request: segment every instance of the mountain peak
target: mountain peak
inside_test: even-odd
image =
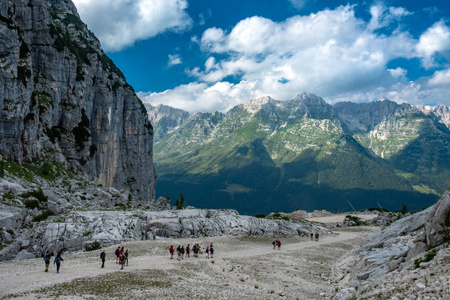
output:
[[[250,100],[243,104],[243,108],[248,111],[248,112],[253,114],[261,110],[261,108],[270,103],[274,103],[276,101],[269,96],[265,96],[263,97],[262,97]]]

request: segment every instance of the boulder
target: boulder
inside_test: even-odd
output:
[[[21,250],[16,256],[14,259],[15,260],[19,260],[30,259],[35,258],[35,255],[31,253],[26,250]]]
[[[23,225],[24,220],[26,216],[26,209],[19,208],[17,207],[7,206],[2,208],[0,211],[0,227],[3,227],[7,229],[12,229],[21,228]]]
[[[432,247],[442,244],[443,240],[450,238],[450,192],[448,189],[441,198],[431,209],[426,219],[426,234],[427,244]]]

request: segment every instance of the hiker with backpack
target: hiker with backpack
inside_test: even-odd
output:
[[[50,263],[50,258],[51,256],[48,250],[43,256],[43,259],[45,263],[45,272],[48,272],[48,270]]]
[[[208,245],[206,249],[206,254],[207,254],[206,258],[210,258],[210,254],[208,253],[210,253],[210,249]]]
[[[120,247],[118,247],[115,251],[116,259],[116,263],[119,263],[120,249]]]
[[[211,243],[209,248],[210,252],[210,257],[213,258],[214,252],[213,243]]]
[[[177,260],[180,261],[181,259],[181,245],[179,245],[176,250],[177,250],[178,257]]]
[[[100,256],[102,263],[101,268],[105,268],[104,267],[106,256],[105,250],[103,250],[100,255]]]
[[[170,259],[173,259],[174,249],[172,244],[169,249],[170,257]]]
[[[190,258],[190,245],[189,243],[186,247],[186,258]]]
[[[64,260],[60,255],[60,253],[57,253],[59,254],[55,257],[54,264],[56,264],[57,273],[59,273],[60,268],[61,264],[61,261],[65,261]]]
[[[126,266],[128,266],[128,263],[129,253],[127,248],[124,254],[124,255]]]
[[[277,239],[276,243],[278,248],[279,251],[281,247],[281,242]]]
[[[120,270],[123,270],[124,269],[125,259],[125,255],[124,253],[120,253],[119,259],[119,263],[121,266]]]
[[[195,244],[194,243],[193,248],[194,257],[198,257],[198,251],[197,244]]]

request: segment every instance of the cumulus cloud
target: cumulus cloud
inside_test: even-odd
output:
[[[261,91],[283,97],[288,94],[293,95],[304,90],[328,97],[344,91],[356,91],[361,88],[367,88],[379,81],[394,81],[402,74],[401,70],[386,70],[387,61],[400,57],[413,57],[414,41],[407,33],[397,32],[388,37],[375,34],[372,26],[355,17],[353,6],[341,6],[334,10],[326,10],[307,16],[296,16],[281,22],[276,22],[260,17],[252,17],[241,21],[228,33],[218,28],[211,28],[205,31],[201,39],[201,46],[204,51],[210,53],[212,58],[216,54],[228,54],[227,59],[212,62],[211,57],[203,70],[196,69],[192,74],[207,82],[216,82],[227,77],[241,74],[242,80],[252,82]],[[384,19],[389,19],[388,15],[399,16],[407,14],[403,11],[383,9]],[[386,22],[378,22],[377,28]]]
[[[424,66],[430,67],[436,64],[437,57],[445,56],[450,48],[450,31],[443,20],[437,23],[423,33],[418,41],[400,27],[402,18],[412,14],[405,9],[375,5],[370,9],[371,19],[367,22],[355,16],[354,6],[347,5],[303,16],[298,15],[279,22],[256,16],[242,20],[230,30],[215,27],[207,29],[200,38],[194,38],[207,58],[203,66],[198,66],[186,71],[201,83],[180,86],[162,93],[150,93],[142,95],[143,100],[154,104],[163,103],[192,111],[227,110],[235,105],[253,98],[267,95],[279,100],[290,99],[299,93],[306,91],[319,95],[331,103],[346,100],[357,102],[375,100],[385,96],[395,101],[419,104],[432,103],[434,97],[445,95],[442,91],[450,86],[447,73],[437,73],[431,78],[422,78],[411,83],[407,78],[407,68],[387,68],[389,62],[398,59],[421,59]],[[235,83],[226,82],[230,76],[236,79]]]
[[[421,36],[419,42],[416,47],[419,54],[422,58],[422,62],[425,68],[430,68],[436,66],[436,60],[441,56],[446,56],[448,59],[450,56],[450,29],[443,20],[441,20],[428,29]]]
[[[192,20],[186,12],[188,4],[187,0],[79,0],[73,0],[82,19],[100,40],[104,49],[108,51],[119,51],[127,47],[131,46],[137,41],[147,39],[155,36],[166,31],[183,31],[192,27]]]
[[[204,83],[192,83],[185,85],[181,85],[175,88],[159,93],[138,93],[139,98],[145,103],[149,103],[155,106],[161,104],[167,105],[185,110],[191,113],[200,112],[227,111],[238,104],[242,103],[242,99],[252,99],[264,95],[256,91],[253,83],[243,81],[237,84],[233,84],[228,82],[218,82],[212,85]]]

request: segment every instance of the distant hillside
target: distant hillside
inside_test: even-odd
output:
[[[176,117],[171,128],[163,124],[159,130],[159,122],[154,117],[150,119],[161,136],[155,143],[155,166],[158,177],[156,194],[167,196],[175,201],[182,192],[187,203],[198,207],[221,208],[234,208],[245,214],[267,213],[271,211],[291,211],[298,208],[310,211],[322,208],[334,211],[347,211],[352,209],[350,204],[357,209],[381,206],[392,210],[400,209],[404,203],[410,209],[419,209],[433,204],[449,184],[450,166],[450,132],[444,121],[447,117],[444,109],[439,109],[440,115],[405,104],[400,105],[386,99],[366,104],[342,103],[331,106],[315,95],[305,93],[287,101],[278,101],[267,97],[251,100],[235,107],[226,113],[197,113],[187,117],[183,110],[170,110],[170,114],[161,115],[162,107],[157,108],[159,119],[168,125],[171,115]],[[149,116],[156,115],[150,107]]]

